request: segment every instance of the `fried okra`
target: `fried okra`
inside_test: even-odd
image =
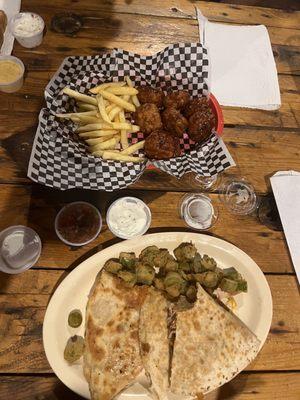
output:
[[[183,242],[174,250],[174,254],[176,258],[179,262],[192,261],[195,256],[197,252],[197,250],[195,246],[191,243],[187,243]]]

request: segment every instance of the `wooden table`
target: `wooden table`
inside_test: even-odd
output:
[[[104,218],[107,206],[114,197],[130,193],[143,199],[151,208],[153,216],[150,232],[187,230],[178,213],[178,202],[184,193],[195,189],[186,177],[178,181],[159,171],[147,171],[140,180],[127,191],[110,194],[101,192],[79,191],[59,192],[32,183],[25,175],[39,111],[43,104],[43,89],[66,55],[95,54],[118,47],[149,55],[176,41],[198,41],[198,29],[193,8],[196,3],[210,20],[224,23],[245,24],[265,24],[268,28],[279,75],[282,103],[280,110],[273,112],[232,108],[223,108],[225,120],[224,139],[237,165],[227,172],[226,176],[243,176],[253,184],[260,195],[265,196],[270,189],[269,177],[277,170],[293,169],[300,170],[300,95],[300,49],[299,12],[287,12],[273,9],[181,0],[132,0],[101,1],[97,0],[50,0],[23,0],[23,9],[40,13],[46,21],[47,31],[42,45],[34,50],[23,49],[15,42],[14,54],[23,60],[27,69],[25,85],[18,93],[10,95],[0,94],[0,191],[0,230],[15,224],[24,224],[32,227],[40,234],[43,244],[42,255],[34,268],[18,276],[0,274],[0,399],[78,399],[53,374],[44,354],[42,340],[42,322],[47,304],[58,283],[83,259],[103,248],[117,242],[105,224],[99,238],[90,245],[77,249],[68,248],[57,239],[53,227],[54,217],[64,203],[78,199],[87,199],[99,207]],[[263,270],[271,288],[274,305],[274,316],[269,336],[258,358],[233,381],[208,396],[208,400],[225,399],[286,399],[300,399],[300,384],[299,299],[297,282],[283,233],[263,226],[256,217],[241,217],[230,215],[220,204],[220,218],[210,233],[233,243],[249,254]],[[80,14],[84,22],[83,28],[72,37],[50,31],[50,22],[54,14],[68,10]],[[212,193],[212,198],[217,202],[217,193]]]

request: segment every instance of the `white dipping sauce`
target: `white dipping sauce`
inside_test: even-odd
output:
[[[42,19],[38,15],[30,13],[24,13],[15,23],[14,27],[14,31],[16,35],[24,37],[30,37],[40,32],[43,30],[44,24]]]
[[[37,14],[29,12],[21,12],[13,17],[10,23],[11,30],[13,34],[19,43],[24,47],[29,48],[33,48],[41,44],[42,40],[43,40],[44,20]]]
[[[150,222],[150,211],[148,207],[140,200],[136,198],[130,197],[126,197],[115,201],[111,206],[108,211],[107,216],[107,222],[110,229],[116,236],[123,238],[131,238],[142,234],[148,229]]]

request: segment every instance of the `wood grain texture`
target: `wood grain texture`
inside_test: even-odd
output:
[[[263,7],[252,7],[242,5],[220,4],[214,2],[200,1],[172,0],[164,1],[156,0],[152,0],[150,4],[148,0],[113,0],[109,1],[87,0],[85,4],[86,9],[90,11],[139,14],[162,17],[185,18],[195,19],[195,6],[197,6],[208,19],[212,21],[228,23],[255,24],[263,24],[269,27],[294,28],[299,29],[299,25],[300,11],[288,11]],[[57,10],[71,9],[74,12],[82,12],[82,5],[80,1],[68,0],[51,0],[51,6]],[[38,0],[23,0],[22,4],[24,9],[29,7],[40,7],[42,1]]]
[[[43,246],[42,254],[36,266],[54,268],[71,269],[81,261],[95,252],[118,241],[109,231],[105,222],[106,210],[113,200],[124,195],[136,195],[147,203],[152,213],[152,222],[149,232],[186,230],[191,231],[179,216],[178,208],[183,195],[177,192],[139,191],[137,195],[134,191],[123,191],[117,194],[86,191],[72,191],[62,192],[38,186],[27,186],[1,185],[0,212],[2,217],[0,221],[0,231],[10,225],[25,224],[36,230],[41,238]],[[224,209],[216,194],[212,195],[214,205],[219,209],[219,218],[216,225],[208,233],[233,243],[251,256],[264,272],[293,272],[293,270],[283,232],[273,231],[263,225],[253,216],[244,217],[233,215]],[[100,236],[90,244],[80,248],[69,248],[57,238],[54,229],[54,222],[57,212],[64,203],[83,199],[94,204],[100,209],[104,222]]]
[[[234,400],[253,400],[254,397],[257,400],[268,400],[272,399],[277,400],[294,400],[300,398],[300,373],[250,373],[245,372],[240,374],[228,384],[206,396],[204,400],[223,400],[227,399]],[[81,400],[82,398],[76,395],[66,387],[53,375],[42,377],[37,377],[33,376],[27,377],[18,376],[12,377],[2,376],[0,384],[0,399],[6,400],[11,396],[16,400],[30,400],[34,399],[41,400]]]
[[[21,275],[8,277],[2,273],[1,277],[0,298],[0,331],[1,335],[0,348],[0,373],[7,373],[12,372],[19,373],[28,373],[51,372],[43,351],[42,336],[42,327],[43,317],[51,294],[67,273],[63,271],[30,270]],[[294,370],[299,367],[300,357],[300,344],[298,339],[299,335],[300,322],[297,313],[300,305],[296,278],[292,276],[275,276],[269,275],[267,279],[271,289],[274,308],[272,326],[266,343],[256,359],[247,369],[254,371],[287,370]]]
[[[225,176],[244,176],[253,184],[258,193],[263,194],[270,190],[269,177],[276,171],[290,169],[300,169],[300,153],[299,146],[300,140],[299,131],[293,130],[282,131],[278,129],[253,129],[239,127],[225,128],[223,138],[228,149],[236,163],[236,166],[226,171]],[[15,116],[10,118],[7,112],[0,116],[0,139],[0,162],[1,168],[0,183],[31,183],[27,177],[27,169],[34,133],[36,128],[33,114],[27,113],[18,113],[20,120]],[[129,188],[136,189],[163,190],[190,191],[197,187],[190,178],[189,174],[178,180],[163,172],[156,171],[145,171],[140,180]]]

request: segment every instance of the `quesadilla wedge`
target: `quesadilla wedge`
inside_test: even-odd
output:
[[[106,272],[102,272],[98,275],[90,293],[86,311],[85,351],[84,356],[84,374],[88,382],[92,400],[110,400],[121,391],[131,384],[142,370],[138,334],[140,308],[146,295],[147,288],[139,286],[128,287],[118,278]]]
[[[171,392],[183,396],[192,396],[197,398],[200,394],[204,394],[213,390],[229,381],[247,366],[255,357],[259,351],[260,341],[235,315],[220,305],[198,284],[197,299],[193,308],[177,313],[176,336],[172,362],[171,385]]]
[[[150,390],[157,399],[162,400],[166,400],[169,383],[169,351],[168,328],[167,322],[168,312],[168,302],[161,292],[154,288],[150,288],[141,309],[140,315],[139,332],[141,355],[142,361],[147,375],[151,381],[151,385]]]

